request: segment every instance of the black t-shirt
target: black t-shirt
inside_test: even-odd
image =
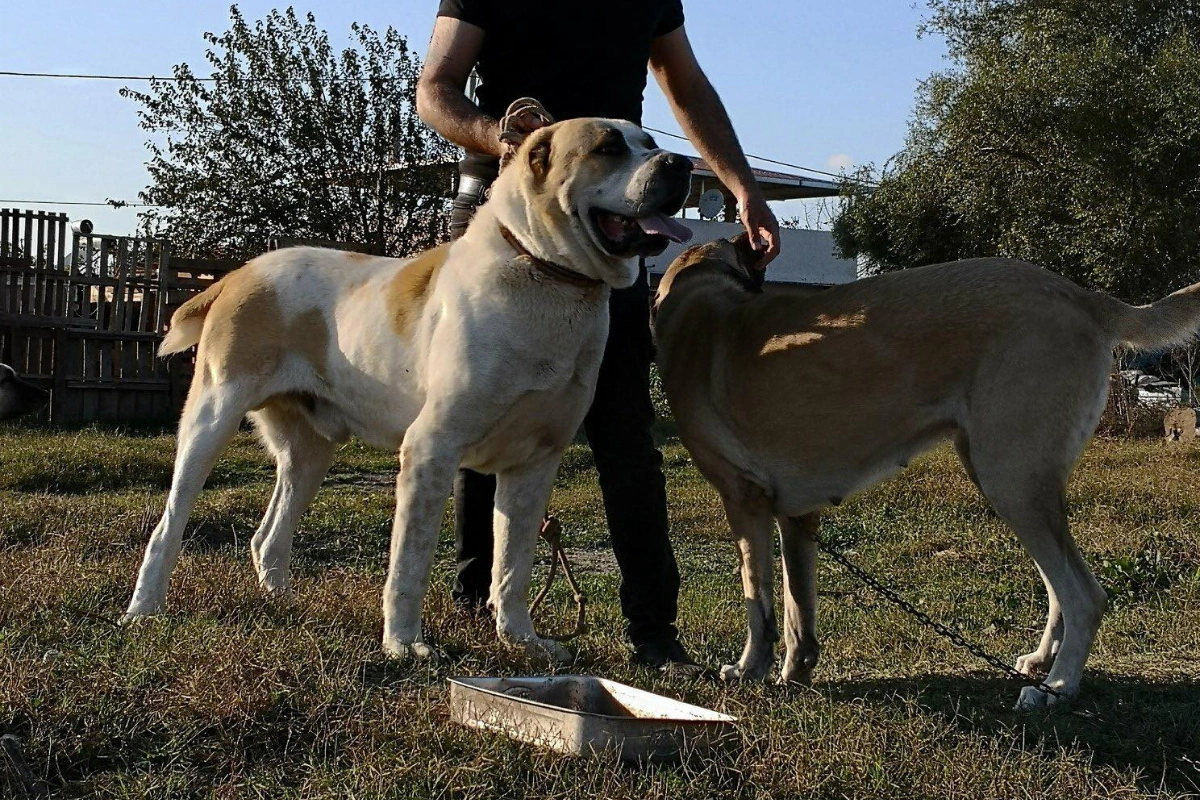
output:
[[[486,31],[476,67],[482,81],[476,94],[481,110],[498,120],[513,100],[525,96],[537,99],[556,120],[593,116],[627,119],[640,124],[651,40],[679,28],[684,22],[682,0],[451,0],[440,0],[438,15],[459,19]],[[469,153],[462,166],[463,172],[489,178],[495,175],[495,159]]]

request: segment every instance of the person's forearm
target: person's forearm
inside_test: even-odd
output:
[[[717,93],[707,78],[678,85],[668,79],[666,92],[674,114],[684,132],[720,180],[740,199],[758,191],[757,183],[741,148],[728,115]]]
[[[502,153],[499,138],[499,122],[480,111],[466,96],[462,89],[436,82],[424,82],[418,85],[417,98],[417,111],[422,120],[449,141],[472,152],[499,157]]]

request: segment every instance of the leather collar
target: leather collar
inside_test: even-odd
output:
[[[499,230],[503,238],[522,256],[526,257],[539,270],[550,277],[562,282],[585,288],[597,288],[604,285],[603,281],[585,275],[579,272],[558,264],[541,259],[533,255],[516,237],[511,231],[501,224]]]

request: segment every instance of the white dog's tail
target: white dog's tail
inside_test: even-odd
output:
[[[1111,298],[1105,298],[1110,305],[1105,310],[1115,338],[1136,350],[1156,350],[1188,343],[1200,335],[1200,282],[1178,291],[1154,303],[1143,306],[1130,306]]]
[[[187,301],[172,315],[169,329],[157,350],[157,356],[164,357],[182,351],[200,341],[204,320],[213,304],[224,288],[226,278],[222,278],[203,292]]]

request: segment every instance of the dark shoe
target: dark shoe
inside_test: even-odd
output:
[[[659,639],[636,645],[632,659],[634,664],[657,670],[668,677],[687,678],[698,678],[704,673],[704,668],[691,659],[677,639]]]

